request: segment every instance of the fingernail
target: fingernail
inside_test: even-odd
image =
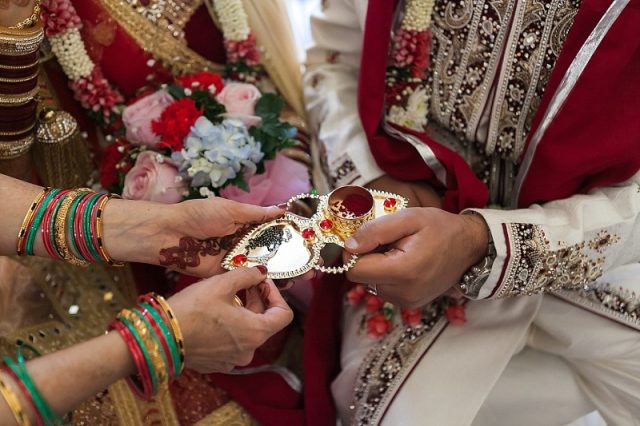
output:
[[[345,248],[352,251],[356,250],[358,246],[358,244],[354,237],[350,237],[352,238],[347,239],[345,243]]]
[[[263,275],[267,275],[268,271],[267,267],[263,265],[258,265],[254,267],[259,270]]]
[[[288,203],[281,203],[275,206],[278,207],[278,208],[287,210],[288,208]]]

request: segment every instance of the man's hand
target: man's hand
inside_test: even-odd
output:
[[[388,192],[400,195],[408,199],[409,207],[441,207],[441,200],[439,196],[428,183],[421,181],[412,182],[410,181],[401,181],[387,175],[385,175],[367,184],[367,188]]]
[[[354,268],[347,273],[348,279],[353,282],[365,284],[375,284],[381,297],[395,304],[410,308],[422,306],[449,290],[458,282],[465,271],[478,262],[486,253],[488,241],[488,232],[483,218],[473,215],[460,215],[452,214],[436,208],[411,208],[377,219],[364,225],[345,245],[346,251],[362,255]]]

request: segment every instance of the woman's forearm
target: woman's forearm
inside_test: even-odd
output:
[[[135,364],[124,341],[116,332],[112,332],[58,352],[35,359],[27,363],[28,372],[36,387],[55,412],[61,415],[72,410],[85,401],[89,399],[115,382],[130,375],[135,373]],[[22,407],[28,414],[34,424],[35,418],[34,413],[29,410],[29,405],[14,382],[2,373],[2,380],[13,389],[14,393],[20,398]],[[13,416],[4,399],[0,397],[0,424],[12,424]]]

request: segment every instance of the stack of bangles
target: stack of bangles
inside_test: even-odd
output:
[[[149,400],[160,391],[164,390],[168,387],[168,383],[180,375],[184,367],[184,346],[182,334],[176,319],[168,304],[164,298],[156,294],[141,295],[135,308],[122,310],[110,325],[108,330],[116,330],[124,339],[134,360],[138,373],[127,380],[133,392],[142,399]]]
[[[123,266],[124,264],[111,258],[104,244],[103,231],[103,217],[106,204],[115,196],[107,193],[97,193],[89,189],[64,190],[48,188],[44,188],[42,192],[35,198],[25,216],[18,234],[17,245],[17,254],[33,256],[37,234],[41,230],[43,243],[49,256],[55,259],[60,259],[77,266],[86,266],[92,263],[104,262],[112,266]]]
[[[17,362],[11,358],[6,356],[3,357],[3,363],[0,368],[7,377],[11,378],[34,414],[36,420],[36,424],[40,426],[49,426],[62,425],[68,422],[59,417],[39,392],[30,376],[26,366],[23,350],[28,349],[36,356],[40,356],[39,352],[27,344],[19,344],[17,347]],[[0,393],[7,403],[16,421],[19,426],[28,426],[31,424],[28,416],[21,404],[20,400],[14,391],[0,378]]]
[[[140,295],[137,305],[132,309],[123,309],[110,325],[108,330],[114,330],[120,334],[126,343],[137,368],[137,375],[129,377],[127,381],[136,395],[145,400],[149,400],[159,392],[168,389],[168,383],[180,375],[184,367],[184,343],[178,323],[166,300],[161,296],[156,294]],[[13,389],[18,389],[23,398],[34,415],[38,426],[54,426],[68,423],[57,415],[38,390],[28,372],[23,352],[26,348],[36,356],[40,356],[37,350],[27,344],[18,344],[16,361],[4,355],[0,369],[6,376],[0,376],[0,396],[4,398],[19,426],[31,426],[29,417],[16,393]],[[9,377],[15,384],[14,388],[8,386],[3,377]]]

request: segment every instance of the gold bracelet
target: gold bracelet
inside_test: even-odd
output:
[[[33,10],[32,15],[27,18],[14,26],[10,26],[9,28],[14,29],[22,29],[26,28],[31,27],[38,21],[40,12],[40,0],[36,0],[34,6]]]
[[[163,350],[156,341],[151,334],[152,332],[137,315],[128,309],[123,309],[118,315],[130,322],[139,334],[150,357],[158,380],[158,392],[161,386],[166,388],[169,377],[168,372],[170,367],[167,360],[163,357],[161,351]]]
[[[37,86],[25,93],[17,94],[0,94],[0,105],[12,105],[16,106],[25,104],[31,101],[35,98],[39,91],[39,87]]]
[[[169,320],[169,324],[179,348],[181,360],[181,366],[182,364],[181,373],[184,368],[185,351],[184,344],[184,340],[183,335],[179,326],[177,319],[168,303],[164,297],[156,293],[152,293],[151,297],[155,299],[162,309]]]
[[[29,126],[23,129],[18,130],[14,131],[0,131],[0,136],[16,136],[30,131],[34,129],[36,124],[35,122]]]
[[[11,70],[22,70],[34,67],[39,65],[40,61],[37,61],[32,63],[23,65],[12,65],[0,64],[0,69]]]
[[[98,249],[104,261],[108,263],[110,266],[121,267],[125,266],[124,262],[115,261],[109,254],[106,248],[104,239],[103,228],[103,222],[104,210],[108,201],[117,196],[112,194],[102,199],[98,207],[96,219],[96,230],[98,245]]]
[[[33,144],[35,140],[35,136],[31,134],[23,138],[16,141],[0,141],[0,160],[9,160],[17,158],[25,154],[29,151]]]
[[[39,70],[35,70],[37,71],[33,74],[29,76],[25,77],[14,77],[16,78],[8,77],[0,77],[0,82],[5,83],[21,83],[28,82],[32,80],[37,78],[39,74]]]
[[[13,29],[4,27],[0,27],[0,54],[8,56],[23,56],[37,52],[44,38],[44,31],[40,21],[32,27],[24,29]]]
[[[55,234],[54,236],[56,245],[58,248],[63,259],[67,262],[75,266],[81,266],[86,267],[90,263],[77,257],[73,254],[68,245],[67,231],[66,227],[69,210],[74,200],[84,193],[92,191],[86,188],[75,190],[67,194],[62,202],[55,218],[54,229]]]
[[[19,426],[31,426],[30,419],[26,416],[19,399],[13,390],[8,387],[0,377],[0,393],[4,398],[12,413],[16,421]]]
[[[23,254],[21,249],[22,243],[26,236],[26,228],[37,206],[48,193],[52,189],[49,187],[45,187],[35,198],[32,203],[23,220],[19,231],[17,240],[16,245],[16,251],[18,256],[21,256]]]

